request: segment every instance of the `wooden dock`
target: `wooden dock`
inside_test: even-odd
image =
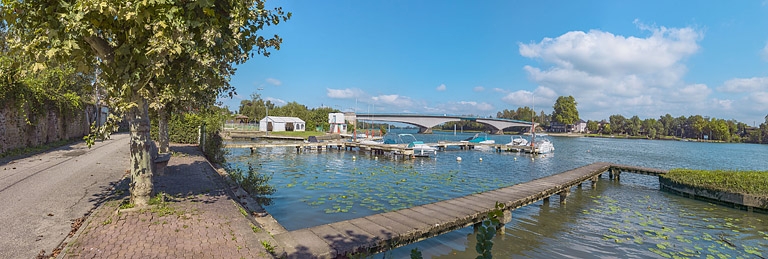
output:
[[[557,194],[561,203],[565,203],[571,188],[590,180],[593,189],[602,174],[608,172],[616,176],[622,171],[652,175],[666,172],[661,170],[603,163],[595,163],[558,174],[515,185],[481,193],[385,213],[281,233],[273,233],[288,258],[344,258],[358,253],[372,254],[412,243],[465,227],[481,223],[495,207],[496,201],[505,204],[504,223],[511,221],[511,211],[543,199],[548,202],[550,196]]]
[[[355,148],[369,152],[372,154],[388,154],[407,159],[415,157],[413,148],[409,148],[404,144],[373,144],[336,140],[338,141],[318,142],[300,142],[278,143],[265,143],[243,144],[225,144],[224,148],[249,148],[253,153],[255,148],[265,148],[288,147],[294,148],[299,153],[308,150],[331,150],[335,149],[340,150],[345,150]]]

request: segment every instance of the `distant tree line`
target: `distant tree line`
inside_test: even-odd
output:
[[[667,114],[656,119],[652,118],[640,119],[637,115],[627,118],[619,114],[609,116],[608,120],[596,121],[590,120],[586,122],[587,132],[601,134],[612,134],[643,137],[651,139],[672,138],[706,139],[710,140],[729,142],[761,143],[768,144],[768,114],[765,118],[766,121],[756,128],[735,120],[718,119],[700,115],[681,116],[677,117]],[[568,125],[580,122],[577,107],[577,103],[572,96],[560,96],[554,105],[552,115],[547,115],[542,111],[534,120],[545,128],[550,127],[552,122]],[[531,121],[534,111],[527,106],[517,108],[517,110],[504,110],[497,113],[497,118],[501,118],[526,121]]]
[[[269,100],[263,100],[259,94],[253,93],[250,100],[242,100],[237,113],[247,116],[252,121],[257,122],[266,116],[268,107],[269,116],[294,117],[300,118],[306,122],[306,129],[313,130],[318,126],[322,126],[325,131],[330,128],[328,121],[328,114],[339,112],[339,110],[328,107],[314,108],[310,109],[306,106],[293,101],[279,107]]]
[[[610,116],[608,121],[604,120],[600,122],[592,121],[587,121],[587,128],[591,133],[612,134],[622,134],[630,136],[645,136],[651,139],[675,137],[676,138],[706,139],[718,141],[731,142],[762,143],[768,143],[768,116],[766,116],[766,121],[757,128],[750,127],[746,124],[735,120],[728,120],[696,115],[674,117],[669,114],[659,117],[659,119],[650,118],[642,120],[636,115],[629,118],[617,114]]]

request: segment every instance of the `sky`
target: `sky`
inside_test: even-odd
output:
[[[601,120],[615,114],[657,119],[666,114],[676,116],[700,115],[758,125],[766,120],[768,113],[768,0],[750,1],[488,1],[331,1],[279,0],[268,2],[267,6],[280,6],[294,15],[289,21],[264,29],[263,36],[277,34],[284,40],[279,50],[273,50],[269,57],[255,56],[238,68],[230,83],[236,87],[237,96],[219,100],[234,111],[255,92],[279,106],[294,101],[312,108],[328,107],[361,113],[404,113],[495,116],[497,112],[527,106],[549,114],[558,96],[574,96],[581,120]]]

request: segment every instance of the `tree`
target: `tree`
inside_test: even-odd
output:
[[[596,121],[590,120],[588,120],[587,123],[587,129],[588,129],[590,133],[594,133],[598,131],[599,127],[599,125]]]
[[[605,124],[603,128],[603,133],[607,134],[611,134],[613,133],[612,129],[611,124]]]
[[[615,133],[620,134],[625,132],[625,130],[626,118],[621,115],[617,114],[615,115],[610,115],[609,119],[611,126],[612,132]]]
[[[574,97],[570,96],[567,97],[561,96],[557,100],[553,107],[554,109],[552,116],[554,121],[567,125],[573,124],[579,120],[579,116],[577,108],[576,109],[577,104]]]
[[[165,88],[184,88],[190,85],[171,85],[160,83],[155,80],[173,80],[173,63],[180,59],[189,58],[195,69],[207,68],[221,78],[227,78],[236,70],[232,64],[241,64],[257,53],[268,57],[270,48],[278,49],[282,40],[277,35],[267,39],[257,33],[264,28],[289,19],[292,14],[283,12],[281,8],[266,10],[264,0],[219,2],[155,1],[138,1],[100,0],[71,2],[51,0],[36,1],[4,1],[0,8],[3,20],[7,25],[11,48],[20,55],[30,54],[34,61],[31,71],[37,71],[57,60],[79,65],[80,71],[92,71],[94,63],[100,70],[99,79],[107,91],[109,105],[114,111],[127,113],[131,132],[131,202],[137,205],[146,205],[153,191],[151,164],[151,146],[149,134],[149,107]],[[201,90],[217,92],[223,86],[218,84],[197,86],[216,88]]]

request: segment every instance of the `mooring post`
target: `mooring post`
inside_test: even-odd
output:
[[[512,219],[511,210],[503,210],[503,215],[501,219],[499,219],[500,224],[496,226],[498,227],[496,229],[497,231],[497,235],[501,235],[503,239],[505,235],[505,224],[511,222]]]
[[[543,205],[545,206],[549,206],[550,201],[550,197],[547,197],[543,199]]]
[[[566,204],[566,200],[568,195],[570,191],[570,189],[565,189],[559,193],[560,203],[562,204]]]
[[[599,178],[598,176],[594,176],[596,177],[592,177],[591,182],[591,188],[594,189],[596,188],[597,182]]]

